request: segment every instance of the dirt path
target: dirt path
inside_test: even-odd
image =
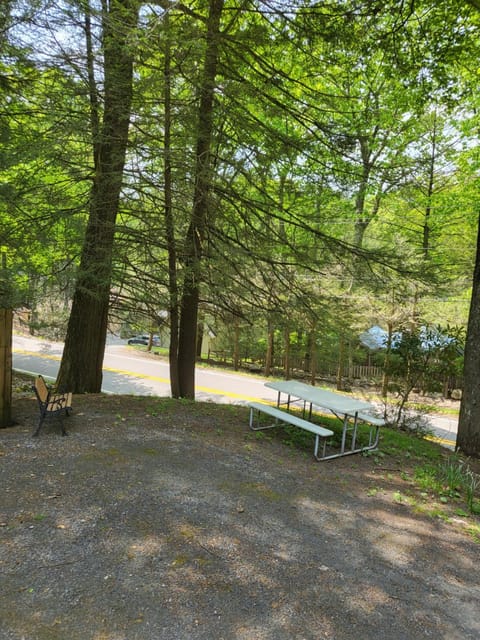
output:
[[[256,440],[248,431],[243,408],[168,403],[163,405],[150,398],[92,397],[76,398],[75,414],[68,422],[70,437],[61,439],[56,428],[48,427],[38,440],[29,438],[37,415],[33,402],[27,398],[15,403],[18,426],[0,431],[0,640],[418,640],[422,638],[476,640],[480,637],[480,588],[478,574],[480,547],[460,526],[421,514],[392,497],[407,486],[397,461],[388,459],[381,468],[372,459],[355,456],[318,465],[310,456],[274,441]]]

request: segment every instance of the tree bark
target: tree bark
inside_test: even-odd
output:
[[[171,49],[169,15],[168,10],[164,17],[166,39],[165,46],[164,73],[164,191],[165,201],[164,212],[168,258],[168,279],[170,334],[169,355],[170,384],[172,397],[177,398],[180,394],[178,368],[179,311],[178,304],[179,293],[178,288],[177,263],[177,254],[175,236],[175,226],[173,214],[172,179],[171,140],[172,119],[171,108]]]
[[[266,377],[270,376],[272,372],[274,352],[274,325],[272,320],[268,318],[267,327],[267,346],[265,359],[265,363],[264,374]]]
[[[291,347],[290,338],[290,327],[287,325],[284,329],[284,375],[285,379],[289,379],[291,374],[290,351],[290,345]]]
[[[0,253],[0,366],[0,428],[10,427],[12,423],[11,409],[12,405],[12,344],[13,312],[11,307],[12,303],[12,288],[7,269],[7,256],[6,251],[2,249]]]
[[[477,247],[471,300],[468,323],[464,359],[464,385],[460,409],[456,448],[466,455],[474,457],[480,457],[480,228],[477,234]]]
[[[205,57],[202,84],[200,88],[199,115],[197,133],[194,193],[191,219],[185,241],[184,254],[184,272],[183,289],[180,304],[180,314],[178,352],[179,396],[194,399],[195,395],[195,370],[197,325],[201,280],[201,266],[209,209],[209,198],[211,182],[211,155],[215,84],[219,51],[220,29],[220,21],[223,8],[223,0],[210,0],[207,24]]]
[[[314,387],[316,383],[317,363],[317,355],[316,332],[316,323],[313,323],[309,336],[309,342],[310,364],[310,382]]]
[[[90,196],[89,216],[67,331],[64,350],[58,377],[58,386],[76,393],[101,391],[102,369],[107,330],[112,264],[112,256],[116,219],[119,203],[127,145],[132,93],[133,63],[131,40],[133,30],[137,24],[138,4],[136,0],[118,0],[104,7],[103,27],[104,81],[105,88],[103,120],[97,140],[93,139],[94,161],[94,178]],[[91,104],[93,117],[97,104]]]
[[[336,390],[343,390],[343,379],[344,363],[343,365],[344,358],[345,344],[344,337],[342,334],[339,336],[338,359],[337,363],[336,384]]]
[[[474,271],[472,292],[467,331],[464,359],[464,385],[461,403],[456,445],[456,449],[472,457],[480,457],[480,223],[477,233],[477,247]],[[467,0],[468,4],[480,12],[480,3],[476,0]]]
[[[240,360],[240,327],[238,317],[234,316],[234,343],[233,362],[234,370],[237,371],[239,370]]]
[[[11,412],[12,404],[12,320],[13,314],[12,309],[1,308],[0,311],[0,428],[5,428],[12,425],[12,416]]]
[[[203,317],[197,320],[197,326],[196,349],[196,360],[200,361],[202,354],[202,347],[204,335],[205,327],[204,321]]]
[[[365,232],[370,222],[370,218],[365,213],[365,203],[369,180],[372,167],[370,157],[371,155],[368,142],[366,138],[359,136],[359,142],[362,161],[362,176],[358,188],[355,205],[355,209],[356,215],[354,231],[354,239],[353,241],[355,246],[362,247]]]

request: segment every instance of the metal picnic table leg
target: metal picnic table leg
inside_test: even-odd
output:
[[[354,421],[352,435],[352,439],[351,450],[353,451],[355,450],[357,433],[358,421],[358,413],[356,412],[354,416]]]
[[[341,444],[341,448],[340,451],[342,455],[345,452],[346,438],[348,427],[348,416],[346,415],[344,416],[343,427]]]

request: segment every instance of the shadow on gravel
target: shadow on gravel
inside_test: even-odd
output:
[[[381,469],[371,459],[358,456],[317,464],[308,455],[272,441],[253,439],[247,428],[247,409],[113,396],[88,396],[75,398],[75,414],[67,422],[69,438],[62,438],[53,422],[37,440],[30,437],[36,419],[35,404],[28,398],[15,403],[19,425],[0,431],[1,500],[0,505],[0,640],[293,640],[351,640],[476,639],[480,637],[478,569],[480,546],[458,526],[414,512],[411,507],[392,498],[406,487],[399,468],[388,461]]]

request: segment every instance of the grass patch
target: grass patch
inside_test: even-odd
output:
[[[310,451],[313,449],[314,435],[304,430],[289,424],[280,424],[270,431],[266,432],[261,431],[256,433],[270,433],[284,444],[301,450]],[[326,428],[332,430],[334,434],[331,439],[327,441],[328,446],[340,447],[343,428],[343,422],[336,417],[315,413],[308,419],[314,423]],[[358,446],[367,446],[369,442],[369,438],[370,428],[366,425],[362,424],[358,426],[356,442]],[[273,420],[271,416],[260,414],[257,418],[260,424],[271,424]],[[302,410],[291,409],[290,413],[300,418],[304,417]],[[259,439],[263,439],[261,435]]]
[[[467,531],[471,536],[477,543],[480,543],[480,524],[476,524],[471,526],[467,527]]]
[[[380,431],[380,448],[376,451],[369,451],[364,454],[382,459],[386,455],[398,456],[408,459],[421,461],[425,460],[440,461],[442,457],[442,451],[439,446],[421,437],[408,432],[386,427],[382,427]],[[283,443],[294,448],[311,451],[314,438],[313,434],[288,424],[284,424],[265,432],[256,432],[269,434]],[[333,431],[334,435],[328,442],[328,446],[340,447],[343,429],[343,421],[333,416],[313,413],[311,421]],[[358,425],[356,442],[358,446],[369,446],[370,426],[365,424]],[[268,425],[272,423],[272,417],[260,414],[258,418],[260,424]],[[293,409],[291,413],[299,417],[303,417],[302,411]],[[259,436],[260,439],[267,436]]]
[[[438,462],[442,460],[443,452],[439,446],[423,438],[405,432],[386,427],[381,428],[381,449],[385,454],[403,457],[418,461],[427,460],[434,462]]]
[[[399,491],[392,497],[395,502],[409,505],[418,511],[448,521],[452,507],[470,517],[480,514],[480,477],[472,471],[461,457],[447,451],[435,443],[421,436],[387,427],[382,427],[381,432],[379,449],[372,451],[366,451],[364,455],[372,458],[377,466],[391,464],[390,460],[395,460],[395,466],[400,469],[400,477],[411,484],[414,494],[419,491],[419,495],[407,495]],[[259,440],[270,437],[296,449],[311,453],[314,435],[290,425],[281,425],[277,428],[268,431],[268,436],[260,431],[255,438]],[[340,447],[343,423],[335,417],[314,414],[311,420],[333,431],[335,436],[327,443],[335,447]],[[369,442],[369,425],[359,425],[357,436],[357,446],[367,446]],[[375,496],[380,490],[377,486],[367,492],[370,497]],[[265,416],[265,424],[271,423],[271,417]],[[301,417],[301,411],[291,411]],[[408,465],[410,473],[406,473],[404,468]]]
[[[275,502],[283,500],[284,496],[272,489],[267,485],[264,482],[243,482],[239,484],[233,484],[229,482],[224,483],[219,487],[225,491],[232,492],[235,496],[240,497],[252,496],[261,497],[269,501]]]
[[[273,490],[265,484],[260,482],[245,482],[238,485],[238,494],[247,494],[258,495],[271,501],[278,501],[282,500],[282,495]]]

